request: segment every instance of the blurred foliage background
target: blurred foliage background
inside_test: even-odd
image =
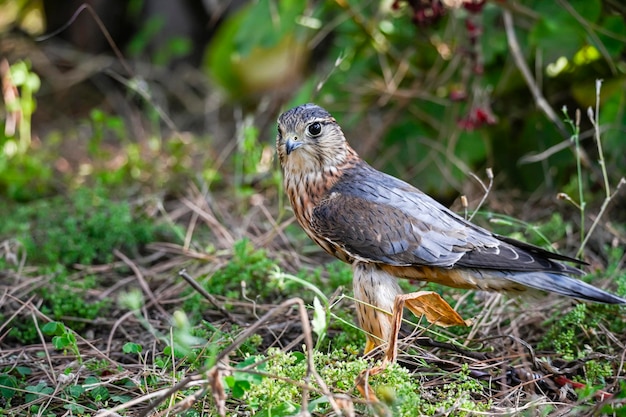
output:
[[[332,371],[365,337],[354,328],[349,294],[350,268],[332,263],[293,221],[284,195],[274,147],[277,115],[292,106],[313,101],[333,113],[353,147],[373,166],[404,179],[460,212],[469,214],[487,198],[476,220],[501,234],[577,256],[589,263],[587,281],[626,296],[626,186],[626,144],[626,6],[622,0],[89,0],[0,0],[0,294],[0,351],[10,359],[0,371],[0,412],[20,407],[32,414],[71,412],[78,415],[129,402],[131,395],[152,399],[152,390],[170,388],[203,363],[214,365],[217,351],[231,344],[244,327],[288,297],[303,296],[308,305],[320,295],[333,322],[325,340],[342,354],[321,366]],[[399,379],[385,384],[420,394],[434,414],[469,407],[482,413],[494,404],[505,414],[535,402],[544,388],[527,383],[530,379],[546,380],[557,371],[574,372],[590,387],[581,400],[603,385],[622,402],[624,318],[620,311],[606,306],[573,306],[564,298],[529,306],[502,297],[448,290],[444,294],[467,317],[480,317],[466,338],[480,344],[465,358],[456,347],[441,362],[460,366],[419,375],[415,386]],[[296,316],[283,315],[284,331],[271,324],[233,352],[247,368],[255,354],[277,357],[268,347],[290,348],[303,327]],[[171,315],[189,337],[190,323],[202,320],[187,343],[200,344],[196,352],[181,351],[178,341],[164,344]],[[530,345],[550,350],[547,369],[523,358]],[[473,353],[489,348],[494,360],[491,372]],[[555,411],[565,402],[564,386],[552,384]],[[467,330],[437,331],[437,340],[451,341]],[[58,371],[76,373],[75,383],[59,384]],[[192,279],[220,302],[203,301]],[[289,361],[285,381],[302,381]],[[53,367],[48,350],[45,334],[58,350]],[[279,389],[272,389],[280,406],[292,405]],[[353,386],[356,371],[335,386]],[[241,379],[244,392],[262,380]],[[480,371],[470,378],[468,363],[478,363]],[[408,397],[409,415],[416,413],[414,397]],[[181,268],[189,270],[189,284],[179,276]],[[469,207],[459,205],[459,195],[467,195]],[[231,414],[243,411],[235,397]],[[420,288],[413,282],[403,282],[407,290]]]
[[[3,0],[0,4],[0,51],[4,94],[0,138],[0,193],[9,200],[28,200],[93,183],[130,188],[134,192],[143,187],[166,194],[185,186],[191,178],[211,188],[235,185],[238,190],[257,186],[273,174],[274,121],[279,112],[292,105],[313,101],[327,108],[342,125],[354,147],[375,166],[398,175],[449,203],[461,192],[480,198],[480,189],[467,175],[493,166],[496,189],[505,190],[527,202],[528,195],[553,195],[559,190],[575,196],[577,184],[575,151],[563,109],[572,120],[580,108],[581,153],[589,199],[602,190],[602,178],[587,109],[595,106],[596,80],[603,79],[599,114],[607,167],[613,185],[624,175],[625,88],[626,6],[616,0],[522,0],[518,1],[408,0],[364,1],[258,0],[158,2],[154,0],[104,1]]]

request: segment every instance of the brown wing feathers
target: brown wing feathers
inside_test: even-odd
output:
[[[550,259],[573,260],[531,245],[494,235],[486,230],[467,222],[407,183],[384,175],[363,163],[344,173],[343,178],[330,189],[327,198],[315,208],[312,226],[316,232],[358,257],[399,266],[418,265],[449,267],[460,266],[470,268],[498,269],[514,271],[543,271],[582,274],[578,269],[555,262]]]

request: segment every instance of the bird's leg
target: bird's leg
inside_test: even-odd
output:
[[[354,296],[357,301],[356,310],[360,327],[367,333],[367,342],[365,348],[365,354],[389,340],[392,325],[391,320],[395,297],[402,292],[397,282],[397,278],[382,270],[372,263],[356,262],[353,266],[353,282]]]
[[[357,262],[353,263],[353,274],[354,296],[357,301],[356,308],[360,326],[367,333],[367,340],[364,352],[367,353],[392,338],[392,331],[393,325],[391,321],[394,308],[394,302],[397,295],[402,293],[396,278],[372,263]],[[362,371],[356,379],[356,387],[365,399],[378,404],[378,400],[369,384],[369,377],[377,374],[383,371],[387,365],[386,358],[381,365]]]
[[[391,363],[395,362],[397,356],[398,334],[401,326],[403,310],[405,306],[418,317],[424,315],[429,322],[440,326],[463,325],[467,324],[456,311],[441,298],[437,293],[425,291],[403,294],[397,282],[397,278],[372,263],[355,262],[353,269],[354,275],[353,280],[355,297],[358,301],[357,306],[357,313],[360,325],[368,334],[367,343],[365,349],[365,354],[384,342],[388,343],[385,356],[381,364],[362,372],[357,379],[357,387],[366,400],[377,401],[376,397],[369,386],[368,381],[369,377],[380,373]]]
[[[455,325],[469,325],[470,321],[465,321],[440,295],[434,292],[424,291],[405,294],[397,294],[395,298],[391,323],[391,330],[388,336],[388,343],[385,355],[381,364],[372,368],[361,372],[356,382],[358,390],[365,399],[372,402],[379,402],[368,383],[369,377],[379,374],[391,363],[395,362],[397,358],[398,346],[398,337],[402,320],[404,307],[407,307],[411,312],[417,316],[425,316],[429,322],[444,327]],[[374,346],[376,344],[369,338],[366,350],[370,345]]]

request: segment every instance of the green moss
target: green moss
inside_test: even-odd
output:
[[[578,356],[579,349],[582,348],[578,335],[583,330],[588,318],[587,315],[587,304],[578,304],[575,308],[557,321],[549,323],[548,330],[543,339],[539,344],[539,348],[553,350],[569,359],[573,359]]]
[[[588,383],[594,386],[600,385],[602,386],[606,386],[606,379],[613,376],[613,369],[611,363],[607,362],[602,362],[594,360],[586,361],[584,367],[585,375],[585,383]]]
[[[118,249],[127,252],[136,252],[138,248],[153,240],[158,227],[147,219],[133,213],[130,204],[124,201],[118,202],[109,198],[101,187],[94,190],[83,188],[66,198],[59,196],[54,198],[37,200],[25,205],[7,207],[2,211],[11,211],[3,213],[3,217],[10,220],[0,224],[0,236],[19,240],[24,246],[31,261],[46,264],[59,264],[70,266],[76,263],[84,264],[107,263],[114,259],[113,250]]]
[[[98,284],[94,276],[87,276],[77,279],[72,277],[64,267],[58,266],[54,268],[42,268],[42,274],[50,276],[47,286],[35,290],[39,300],[39,310],[45,315],[57,321],[61,321],[73,330],[80,333],[87,325],[91,321],[102,315],[111,304],[110,300],[96,300],[89,294],[89,290],[97,288]],[[37,329],[31,316],[18,316],[12,322],[12,328],[9,335],[22,343],[32,343],[39,340]]]
[[[231,299],[263,300],[270,302],[276,302],[282,292],[278,283],[274,282],[269,278],[271,271],[276,268],[276,263],[268,257],[265,250],[254,248],[249,239],[243,239],[234,243],[232,257],[227,264],[212,274],[198,279],[208,293],[219,295]],[[183,305],[183,309],[192,317],[201,316],[206,307],[201,294],[194,293]],[[226,303],[226,308],[230,307]]]
[[[391,364],[382,373],[371,378],[369,382],[376,395],[385,402],[376,405],[377,410],[386,409],[394,416],[434,415],[445,410],[455,410],[455,415],[470,415],[472,411],[488,411],[491,404],[475,401],[470,394],[482,391],[482,385],[477,381],[469,377],[467,368],[456,375],[456,380],[424,396],[420,381],[406,369],[396,364]],[[306,356],[300,352],[285,353],[275,349],[267,352],[267,360],[264,364],[264,377],[249,380],[245,390],[241,394],[242,406],[247,407],[249,412],[272,411],[272,415],[285,415],[284,410],[299,410],[302,399],[302,388],[293,382],[303,382],[306,375]],[[373,365],[369,361],[344,350],[326,354],[315,351],[315,365],[321,377],[335,394],[359,395],[356,389],[355,382],[360,373]],[[327,401],[316,392],[312,392],[309,411],[323,413],[331,411]],[[373,415],[376,411],[366,405],[354,404],[359,415]],[[311,379],[310,384],[317,388],[316,382]]]

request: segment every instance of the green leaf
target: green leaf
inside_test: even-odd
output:
[[[111,400],[119,403],[122,404],[129,402],[132,398],[131,396],[127,395],[112,395],[111,398]]]
[[[243,398],[246,392],[250,390],[251,384],[247,381],[237,380],[233,385],[231,389],[232,391],[232,395],[233,397],[238,399]]]
[[[15,86],[20,86],[25,83],[29,73],[29,67],[27,63],[23,61],[19,61],[10,66],[10,72],[11,78]]]
[[[68,391],[71,396],[75,398],[79,397],[85,392],[85,388],[81,385],[73,385],[68,387]]]
[[[256,384],[261,383],[263,379],[263,375],[253,374],[255,373],[241,372],[237,371],[232,374],[237,382],[243,381]]]
[[[30,91],[34,92],[38,91],[41,85],[40,77],[33,73],[29,73],[25,81],[25,82],[24,86],[28,88]]]
[[[103,401],[107,400],[110,396],[110,394],[107,388],[103,386],[99,386],[88,392],[90,393],[88,394],[96,401]]]
[[[321,396],[309,402],[308,409],[309,412],[315,412],[318,407],[320,408],[323,406],[327,406],[330,402],[327,396]]]
[[[247,391],[249,391],[252,384],[251,382],[258,383],[263,378],[257,375],[252,375],[247,373],[241,372],[236,372],[232,375],[224,377],[225,384],[231,389],[232,396],[239,399],[243,397]],[[255,381],[255,379],[251,376],[257,376],[259,377],[259,381]]]
[[[128,342],[123,345],[123,352],[126,353],[133,353],[137,354],[142,352],[142,346],[136,343],[130,342]]]
[[[56,349],[60,350],[64,349],[70,345],[70,343],[69,339],[65,336],[54,336],[52,340],[52,343]]]
[[[100,383],[100,379],[94,376],[89,376],[85,378],[84,385],[92,385]]]
[[[298,364],[305,360],[306,359],[306,355],[303,352],[295,351],[290,354],[297,360],[294,363],[294,365]]]
[[[232,375],[225,377],[224,380],[227,385],[231,390],[233,397],[238,398],[243,398],[243,397],[253,384],[260,384],[263,380],[264,376],[244,371],[235,371]],[[236,368],[242,369],[254,364],[263,358],[256,356],[250,356],[243,361],[236,365]],[[255,369],[261,371],[265,369],[267,363],[262,363],[255,367]]]
[[[16,390],[12,388],[17,388],[17,379],[13,376],[4,374],[0,374],[0,397],[6,399],[10,399],[16,394]]]
[[[20,375],[24,376],[28,376],[32,374],[32,369],[28,367],[20,366],[18,366],[15,368]]]
[[[51,387],[49,387],[43,382],[41,382],[35,386],[27,386],[25,391],[29,393],[25,395],[26,402],[36,401],[41,396],[52,394],[55,390]]]
[[[42,332],[47,335],[62,335],[66,330],[64,324],[60,322],[50,322],[45,324],[42,328]]]
[[[261,356],[249,356],[241,362],[236,365],[236,368],[240,369],[245,368],[262,360],[264,358]]]

